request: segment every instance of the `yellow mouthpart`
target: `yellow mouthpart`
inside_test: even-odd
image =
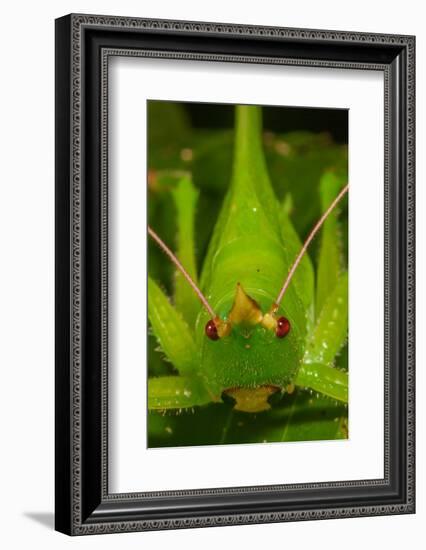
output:
[[[275,386],[266,385],[264,386],[260,386],[256,388],[233,388],[229,389],[224,392],[236,401],[234,409],[239,411],[253,413],[269,410],[271,407],[267,400],[274,393],[280,389]]]

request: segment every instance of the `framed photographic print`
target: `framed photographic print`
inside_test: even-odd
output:
[[[56,21],[56,529],[71,535],[408,513],[414,513],[414,37],[70,14]]]

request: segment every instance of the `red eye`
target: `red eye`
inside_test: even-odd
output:
[[[288,319],[284,317],[281,317],[277,320],[276,335],[279,338],[284,338],[289,332],[291,328],[291,327],[290,323]]]
[[[214,321],[210,320],[211,321],[208,321],[205,327],[205,333],[207,337],[214,341],[219,339],[219,337],[216,325]]]

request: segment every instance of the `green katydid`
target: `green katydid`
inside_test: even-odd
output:
[[[183,175],[174,193],[178,210],[179,243],[176,256],[149,226],[148,232],[177,268],[174,305],[150,276],[148,280],[148,315],[152,329],[164,352],[180,375],[150,378],[148,386],[148,406],[150,410],[186,409],[231,398],[235,409],[247,413],[261,412],[269,409],[271,396],[277,393],[292,392],[295,386],[309,388],[344,403],[348,402],[348,374],[333,367],[334,358],[347,339],[347,272],[343,272],[331,283],[328,294],[320,299],[321,314],[315,317],[315,298],[313,269],[306,249],[325,221],[330,222],[336,213],[336,207],[348,190],[347,185],[342,188],[334,180],[328,188],[330,201],[323,209],[323,214],[302,246],[286,211],[278,202],[271,187],[262,151],[260,109],[252,106],[236,106],[235,151],[232,180],[214,230],[199,280],[196,274],[194,244],[194,217],[197,193],[188,177]]]

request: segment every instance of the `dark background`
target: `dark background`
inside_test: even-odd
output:
[[[332,136],[334,141],[339,144],[348,144],[348,109],[336,109],[293,107],[278,106],[280,107],[263,106],[263,123],[264,129],[276,132],[283,133],[294,131],[327,132]],[[182,103],[190,118],[193,128],[233,128],[234,105],[198,103]]]

